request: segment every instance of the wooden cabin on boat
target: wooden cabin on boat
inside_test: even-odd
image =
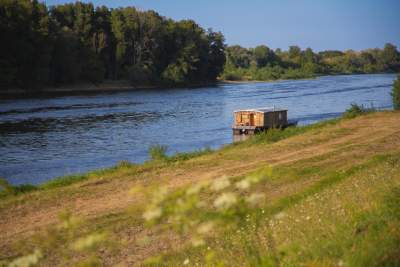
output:
[[[287,117],[287,109],[283,109],[272,107],[266,107],[268,108],[263,108],[240,110],[234,111],[234,124],[232,128],[234,135],[247,134],[254,134],[258,132],[267,130],[271,128],[283,128],[297,124],[295,123],[289,123]]]

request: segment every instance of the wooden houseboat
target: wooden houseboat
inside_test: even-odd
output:
[[[298,124],[295,122],[289,122],[287,118],[287,109],[284,109],[272,107],[267,107],[265,108],[261,108],[241,110],[234,111],[234,125],[232,126],[233,134],[236,135],[250,135],[273,128],[284,128]]]

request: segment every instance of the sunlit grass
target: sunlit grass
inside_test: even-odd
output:
[[[388,188],[385,184],[390,182],[381,180],[377,175],[382,172],[383,177],[394,179],[395,173],[389,168],[388,164],[399,168],[400,154],[383,154],[373,157],[364,163],[340,172],[333,171],[311,186],[302,191],[280,199],[272,203],[266,202],[259,207],[259,215],[256,220],[258,229],[255,233],[252,228],[241,227],[232,229],[228,227],[229,223],[225,222],[220,230],[215,224],[213,235],[201,246],[190,245],[176,253],[170,252],[149,260],[148,266],[169,266],[182,265],[187,259],[193,264],[223,266],[295,266],[300,263],[309,264],[316,266],[336,266],[337,264],[345,266],[396,266],[400,261],[398,244],[400,240],[400,234],[398,230],[400,225],[398,204],[400,187]],[[345,195],[360,194],[376,203],[364,211],[353,207],[364,203],[351,202]],[[365,190],[372,181],[377,184],[375,191],[360,192],[349,190],[342,190],[344,182],[366,187],[358,190]],[[245,209],[244,214],[249,214],[250,221],[245,218],[239,220],[245,223],[254,224],[253,210],[249,207]],[[346,215],[346,221],[350,220],[352,224],[341,223],[339,214]],[[313,232],[313,228],[318,229],[326,223],[326,229],[321,230],[319,238],[317,232]],[[250,252],[246,247],[246,241],[251,242]],[[206,213],[207,220],[212,221],[214,217]],[[293,231],[296,239],[291,240],[289,235]],[[365,182],[356,180],[357,177],[364,177]],[[264,237],[258,241],[254,240],[260,235]],[[318,206],[328,206],[323,208],[318,211]],[[184,223],[191,221],[185,217]],[[287,240],[283,244],[281,238]],[[278,230],[278,236],[273,232]],[[308,232],[307,236],[301,233]],[[273,240],[267,241],[273,236]]]

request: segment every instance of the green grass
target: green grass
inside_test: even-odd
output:
[[[119,172],[123,170],[131,169],[135,169],[137,165],[126,161],[122,161],[115,166],[110,168],[99,169],[89,172],[82,174],[68,175],[55,178],[39,185],[24,184],[15,186],[11,185],[4,179],[0,179],[1,183],[0,188],[4,188],[0,192],[0,199],[2,198],[14,196],[35,191],[40,191],[63,187],[71,185],[75,183],[110,175]]]
[[[299,226],[313,232],[313,236],[304,236],[299,228],[301,240],[297,241],[293,240],[289,246],[275,247],[274,252],[263,244],[257,244],[250,236],[253,232],[245,232],[251,243],[252,254],[257,251],[259,261],[249,262],[249,253],[242,250],[238,240],[244,238],[236,232],[224,232],[207,240],[207,247],[194,247],[188,246],[176,252],[169,252],[147,260],[147,266],[177,266],[189,259],[192,264],[196,263],[200,266],[237,266],[277,266],[278,262],[282,262],[281,266],[297,266],[301,263],[306,266],[335,266],[342,264],[346,266],[398,266],[400,259],[400,209],[398,204],[400,200],[400,186],[394,187],[389,190],[384,185],[376,188],[379,193],[369,197],[377,199],[373,210],[351,210],[355,218],[345,218],[352,220],[351,224],[341,223],[339,217],[339,222],[334,225],[334,221],[327,224],[318,241],[312,239],[319,235],[313,230],[313,223],[309,223]],[[325,194],[325,191],[336,192],[339,184],[347,180],[357,181],[356,177],[370,176],[374,177],[375,173],[380,173],[382,169],[392,171],[390,166],[399,167],[400,159],[400,154],[383,154],[374,156],[364,163],[349,168],[343,171],[332,170],[319,180],[302,191],[282,198],[275,202],[267,203],[263,208],[262,221],[266,221],[266,227],[259,227],[265,236],[269,231],[268,222],[278,214],[284,214],[290,210],[296,212],[303,203],[310,203],[309,197]],[[274,174],[283,178],[295,169],[294,167]],[[306,169],[298,174],[303,175],[318,173],[319,170]],[[332,198],[334,206],[346,200]],[[329,221],[334,214],[329,213],[321,217]],[[261,169],[253,173],[263,173]],[[322,205],[326,204],[317,202],[316,205]],[[283,231],[286,236],[290,234]],[[313,210],[314,214],[319,210]],[[303,244],[297,242],[308,242]]]

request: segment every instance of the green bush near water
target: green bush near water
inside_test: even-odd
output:
[[[393,108],[396,110],[400,110],[400,73],[397,77],[397,80],[394,81],[393,87],[391,95],[392,95],[393,104]]]
[[[167,146],[162,145],[158,144],[154,145],[153,145],[150,147],[148,152],[151,159],[152,160],[156,161],[159,160],[164,160],[168,157],[166,153],[167,151]]]
[[[354,118],[360,115],[373,112],[377,110],[372,106],[369,108],[364,107],[364,105],[360,105],[353,103],[352,103],[350,107],[347,109],[343,115],[343,118],[349,119]]]

